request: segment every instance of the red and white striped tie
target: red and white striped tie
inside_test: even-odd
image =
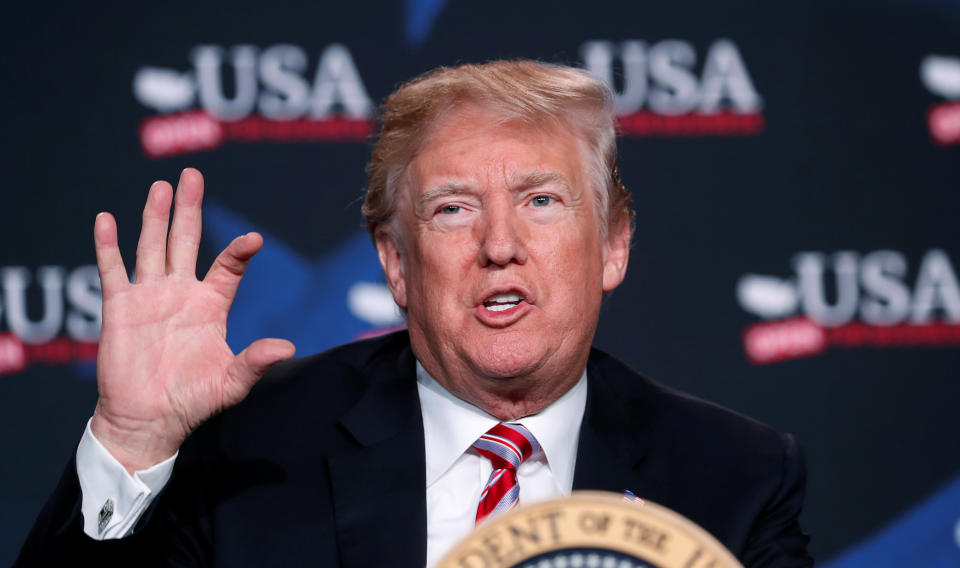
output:
[[[490,514],[507,511],[516,506],[519,496],[519,488],[517,480],[517,468],[526,460],[540,451],[539,444],[533,435],[521,425],[500,423],[492,428],[472,445],[480,454],[489,459],[493,467],[493,471],[489,480],[481,493],[476,516],[477,525]]]

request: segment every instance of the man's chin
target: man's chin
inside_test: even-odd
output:
[[[489,379],[507,381],[521,379],[528,377],[534,374],[538,367],[534,365],[514,365],[488,364],[484,362],[472,364],[473,371],[479,376]]]
[[[470,366],[477,375],[493,379],[518,379],[534,375],[543,367],[546,356],[543,349],[539,349],[531,345],[525,345],[520,342],[514,342],[509,345],[493,345],[478,349],[479,345],[473,347],[473,351],[468,358]]]

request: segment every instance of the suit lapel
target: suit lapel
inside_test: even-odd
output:
[[[422,567],[426,561],[426,510],[425,501],[426,481],[423,425],[415,379],[415,362],[408,347],[399,357],[386,361],[376,361],[364,372],[374,379],[357,404],[341,419],[341,424],[356,442],[357,447],[330,458],[329,463],[341,564],[345,567],[378,566],[382,565]]]
[[[588,363],[588,393],[587,404],[580,432],[573,486],[573,490],[601,490],[619,493],[629,490],[641,496],[648,493],[648,489],[643,482],[642,465],[647,453],[647,445],[642,422],[632,415],[624,399],[625,392],[632,392],[618,387],[617,382],[622,378],[613,375],[603,362],[607,355],[594,351]]]

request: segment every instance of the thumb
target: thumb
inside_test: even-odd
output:
[[[287,340],[274,338],[256,340],[237,355],[234,359],[228,371],[228,383],[225,388],[226,404],[231,405],[241,401],[254,385],[270,367],[283,360],[293,357],[296,351],[294,344]]]

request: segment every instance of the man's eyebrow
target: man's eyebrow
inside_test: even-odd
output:
[[[426,190],[422,193],[418,199],[418,203],[426,203],[440,197],[467,193],[471,193],[469,184],[458,182],[446,182]]]
[[[570,189],[570,184],[565,176],[557,172],[547,172],[536,170],[535,171],[525,172],[519,174],[514,177],[511,185],[514,190],[519,190],[530,189],[552,184],[560,185]]]

